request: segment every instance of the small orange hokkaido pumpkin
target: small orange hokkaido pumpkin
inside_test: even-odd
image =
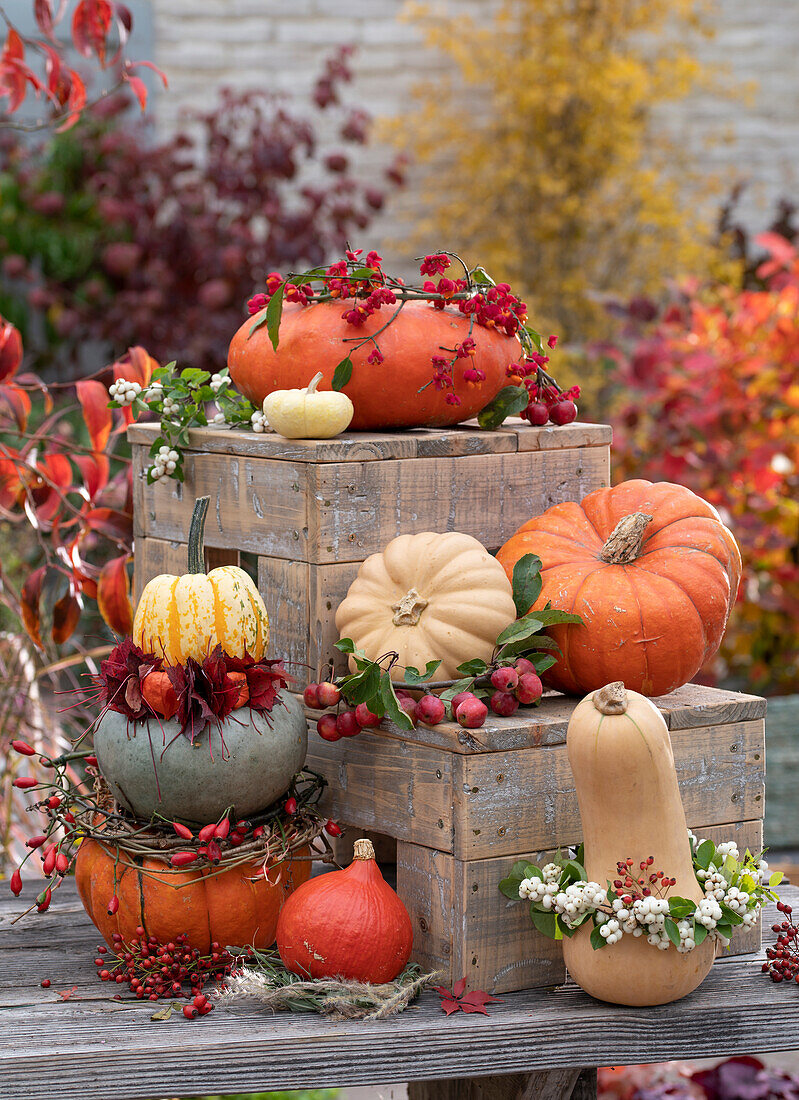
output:
[[[355,841],[353,862],[345,870],[330,872],[306,882],[293,894],[281,911],[277,929],[277,946],[283,964],[293,973],[314,978],[335,977],[378,984],[394,980],[406,966],[412,949],[413,933],[409,915],[402,901],[384,880],[375,860],[374,846],[367,838]]]
[[[487,375],[481,382],[467,383],[455,369],[454,390],[438,390],[430,383],[433,375],[432,355],[443,355],[470,334],[470,320],[452,308],[439,311],[426,302],[407,302],[394,320],[379,336],[379,345],[385,361],[379,365],[366,362],[374,346],[370,341],[350,354],[354,372],[343,390],[355,406],[350,429],[369,430],[424,426],[437,427],[455,424],[475,416],[509,382],[505,369],[523,354],[518,339],[495,330],[476,326],[473,333],[477,350],[472,365]],[[331,390],[334,370],[354,345],[342,341],[376,334],[389,318],[378,311],[355,330],[342,319],[342,302],[319,302],[306,306],[295,303],[284,303],[277,352],[273,347],[265,324],[249,335],[256,318],[249,318],[231,339],[227,363],[235,386],[260,409],[265,397],[275,391],[307,386],[315,372],[323,373],[318,391]],[[460,400],[460,405],[447,404],[446,395],[453,392]]]
[[[311,863],[307,860],[288,861],[266,869],[270,879],[265,878],[261,863],[242,864],[222,873],[191,869],[175,872],[160,861],[145,858],[140,862],[123,853],[116,866],[116,895],[119,900],[118,911],[112,915],[108,912],[109,901],[115,893],[115,850],[95,840],[85,839],[80,846],[75,864],[76,887],[87,913],[110,947],[115,931],[130,941],[139,925],[162,942],[169,942],[181,934],[187,935],[190,945],[207,954],[213,941],[227,945],[251,945],[261,949],[273,943],[281,905],[294,889],[309,878]]]
[[[688,682],[719,648],[740,581],[741,559],[737,543],[712,506],[683,486],[635,480],[610,488],[596,490],[582,501],[558,504],[524,524],[496,555],[510,578],[517,561],[529,552],[541,558],[543,587],[534,609],[547,605],[582,616],[583,625],[552,626],[549,632],[562,649],[562,656],[545,675],[546,684],[565,693],[580,694],[597,689],[612,680],[622,680],[626,687],[648,696],[663,695]]]

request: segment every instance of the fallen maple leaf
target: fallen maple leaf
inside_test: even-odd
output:
[[[77,986],[74,986],[70,989],[61,991],[57,991],[60,998],[64,1001],[71,999],[72,995],[76,992],[78,988]]]
[[[488,1015],[485,1005],[489,1003],[502,1003],[500,999],[494,997],[481,990],[465,993],[467,979],[464,977],[454,984],[452,991],[442,986],[434,987],[434,991],[440,995],[442,1009],[447,1016],[459,1011]]]

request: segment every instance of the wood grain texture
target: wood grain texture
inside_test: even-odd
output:
[[[517,859],[528,859],[541,866],[554,851],[526,851],[503,857],[462,861],[447,853],[400,841],[397,846],[397,890],[410,913],[414,929],[414,960],[427,969],[441,969],[449,982],[467,974],[470,988],[504,992],[555,985],[563,980],[565,973],[560,945],[537,932],[530,922],[528,904],[511,902],[498,891],[498,884]],[[762,847],[762,823],[761,819],[721,825],[698,825],[696,835],[719,842],[734,840],[742,853],[747,848],[758,853]],[[760,950],[761,930],[759,925],[747,930],[737,930],[732,942],[732,954],[742,954]]]
[[[270,624],[269,659],[283,658],[288,670],[296,679],[296,689],[300,690],[315,677],[316,661],[311,669],[309,618],[309,566],[307,562],[293,561],[272,557],[258,557],[258,588],[266,606]]]
[[[274,433],[259,434],[216,428],[196,429],[189,432],[189,448],[196,451],[307,462],[348,462],[377,461],[389,458],[442,457],[484,453],[508,453],[521,450],[562,449],[578,447],[608,447],[612,439],[612,430],[609,425],[577,423],[558,427],[551,425],[541,428],[531,426],[519,418],[510,418],[499,430],[491,432],[481,431],[474,420],[448,429],[417,428],[393,432],[347,432],[331,440],[288,440]],[[153,424],[135,424],[128,429],[128,442],[148,451],[158,433],[158,426]]]
[[[9,921],[31,901],[39,885],[30,883],[19,900],[0,892],[0,948],[3,960],[20,955],[26,965],[23,977],[0,985],[4,1040],[0,1044],[0,1077],[3,1100],[107,1100],[111,1094],[127,1100],[254,1091],[350,1085],[491,1076],[585,1066],[710,1057],[799,1049],[799,999],[776,995],[760,972],[761,957],[721,958],[700,988],[680,1002],[649,1009],[627,1010],[595,1002],[573,985],[504,995],[488,1018],[459,1014],[446,1020],[435,993],[424,993],[414,1009],[386,1022],[335,1022],[321,1017],[288,1014],[268,1015],[247,1006],[240,1011],[220,1009],[188,1026],[181,1017],[154,1026],[149,1005],[112,1002],[110,989],[97,980],[92,960],[98,935],[76,903],[73,882],[68,882],[54,896],[53,924],[46,929],[35,916],[12,926]],[[57,941],[60,930],[77,936],[50,971],[53,988],[42,990],[39,950]],[[28,926],[38,929],[36,946],[22,947],[20,938]],[[786,901],[799,906],[799,888],[787,887],[782,892]],[[78,986],[70,1002],[62,1002],[55,991]],[[769,924],[777,917],[772,907],[766,919]]]
[[[472,535],[492,551],[500,546],[529,518],[564,500],[579,500],[593,490],[609,483],[609,456],[604,447],[485,455],[366,463],[356,468],[341,462],[309,467],[313,500],[309,513],[309,561],[360,561],[383,548],[395,536],[426,531],[459,531]]]
[[[573,778],[564,745],[509,752],[500,758],[490,754],[454,756],[454,853],[463,860],[573,843],[580,839],[581,827]],[[761,817],[764,806],[765,754],[764,721],[760,720],[672,731],[672,744],[681,795],[689,823],[700,820],[708,824]]]
[[[134,608],[147,582],[154,577],[165,573],[178,575],[184,573],[187,567],[187,546],[180,542],[142,536],[136,536],[134,548],[134,578],[132,598]]]
[[[397,838],[437,845],[442,850],[451,851],[453,840],[452,808],[453,804],[453,756],[422,746],[399,741],[390,742],[365,730],[356,737],[332,743],[322,740],[312,727],[306,764],[329,780],[320,803],[324,813],[353,827],[382,832]]]
[[[568,722],[579,699],[554,693],[546,694],[537,708],[520,708],[511,718],[500,718],[490,713],[484,726],[474,730],[463,729],[456,723],[446,722],[434,727],[420,725],[412,732],[403,731],[386,720],[381,725],[379,733],[383,736],[408,740],[458,753],[505,752],[515,749],[565,744]],[[670,730],[685,729],[762,718],[766,711],[766,699],[693,684],[689,684],[667,695],[651,700],[658,706]]]
[[[563,1068],[554,1070],[541,1070],[528,1074],[518,1074],[477,1078],[456,1079],[451,1081],[411,1082],[408,1087],[408,1100],[570,1100],[581,1072],[578,1068],[571,1069]]]

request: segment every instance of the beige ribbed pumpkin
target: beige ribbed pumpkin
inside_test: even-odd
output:
[[[454,679],[458,665],[474,657],[490,660],[498,634],[517,618],[511,587],[503,568],[476,539],[466,534],[426,532],[414,535],[402,535],[389,542],[384,551],[366,558],[336,613],[336,625],[340,636],[349,638],[373,660],[392,650],[400,654],[392,676],[401,680],[407,665],[423,670],[429,661],[441,660],[435,679]]]

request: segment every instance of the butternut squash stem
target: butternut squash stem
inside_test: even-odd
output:
[[[624,683],[619,681],[608,684],[594,692],[592,696],[592,701],[596,709],[604,715],[615,715],[627,713],[628,699]]]
[[[644,513],[636,512],[622,518],[606,541],[599,555],[600,560],[612,564],[629,564],[636,560],[641,554],[642,544],[646,529],[654,517]]]
[[[188,537],[188,574],[205,574],[204,549],[204,532],[206,519],[210,501],[210,496],[205,496],[196,499],[192,515]]]

